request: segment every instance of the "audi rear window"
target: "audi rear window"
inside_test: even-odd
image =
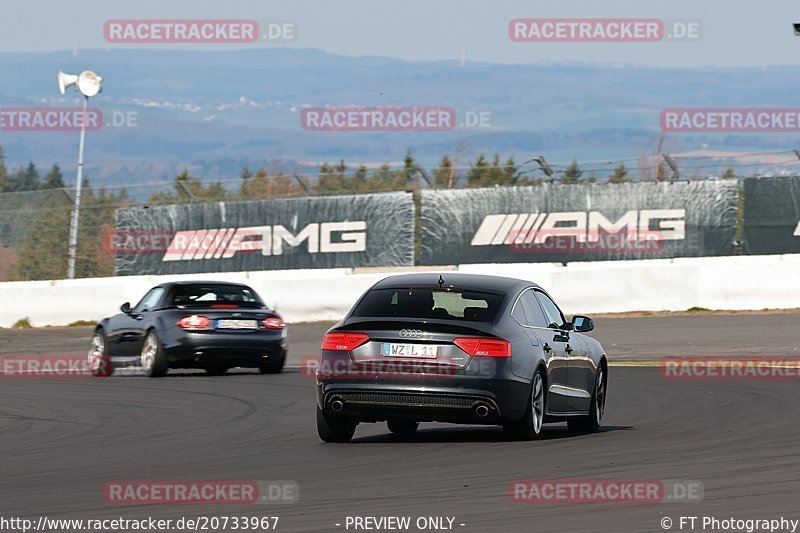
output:
[[[353,317],[389,317],[454,320],[488,322],[492,322],[505,295],[489,292],[468,290],[413,288],[409,289],[380,288],[370,290],[359,303],[352,313]]]
[[[172,286],[168,295],[168,305],[185,307],[190,306],[201,306],[206,307],[211,306],[264,307],[263,302],[255,292],[247,287],[226,285],[206,284]]]

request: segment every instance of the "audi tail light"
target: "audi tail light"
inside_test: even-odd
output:
[[[456,338],[453,343],[466,353],[472,356],[481,357],[489,357],[506,358],[511,356],[511,346],[509,342],[501,339],[469,337],[470,338]]]
[[[210,320],[207,317],[199,315],[192,315],[181,318],[176,324],[181,328],[187,330],[203,330],[208,328],[210,324]]]
[[[345,351],[351,351],[369,341],[369,335],[358,333],[332,332],[334,333],[328,333],[323,337],[321,348],[322,350]]]
[[[282,330],[285,326],[285,322],[279,317],[270,317],[263,320],[262,323],[265,329],[272,330]]]

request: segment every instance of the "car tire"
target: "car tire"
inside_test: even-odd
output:
[[[228,370],[228,367],[222,366],[210,366],[205,368],[205,370],[208,375],[215,376],[221,376],[226,374]]]
[[[277,374],[281,373],[285,363],[285,355],[281,355],[280,357],[271,357],[259,365],[259,371],[262,375],[265,374]]]
[[[420,424],[416,421],[410,420],[390,420],[386,423],[390,432],[395,434],[402,435],[409,435],[414,434],[417,430]]]
[[[141,365],[146,375],[153,378],[162,377],[168,373],[168,366],[162,345],[154,329],[150,330],[145,339],[140,356]]]
[[[113,374],[114,368],[112,363],[108,355],[108,349],[107,340],[103,329],[99,327],[95,330],[87,356],[88,360],[88,367],[92,375],[96,377],[109,377]]]
[[[318,434],[321,440],[325,442],[336,443],[345,443],[350,442],[354,434],[356,426],[356,422],[352,418],[345,416],[326,413],[317,406],[316,411],[316,418]]]
[[[595,385],[591,399],[591,407],[589,415],[569,419],[567,422],[568,428],[571,432],[584,433],[596,432],[600,429],[602,416],[604,409],[606,394],[607,381],[605,377],[605,369],[601,366],[595,381]]]
[[[504,425],[504,431],[512,440],[533,440],[541,438],[544,419],[546,395],[546,384],[543,371],[540,367],[534,375],[531,385],[531,392],[529,396],[525,413],[521,419],[517,422]]]

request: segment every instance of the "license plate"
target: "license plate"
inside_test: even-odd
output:
[[[383,356],[392,357],[409,357],[431,359],[435,359],[438,355],[439,346],[435,345],[423,344],[388,343],[384,343],[382,349]]]
[[[217,329],[258,329],[258,323],[256,320],[238,319],[221,319],[217,321]]]

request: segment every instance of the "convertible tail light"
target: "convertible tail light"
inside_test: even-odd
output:
[[[188,330],[203,330],[209,328],[210,321],[207,317],[199,315],[192,315],[181,318],[177,323],[180,328]]]
[[[336,332],[332,333],[328,333],[323,337],[321,348],[322,350],[345,351],[351,351],[361,345],[369,341],[369,336],[361,333],[351,333]]]
[[[509,342],[501,339],[487,338],[476,338],[457,338],[453,341],[459,348],[471,356],[482,357],[489,357],[506,358],[511,356],[511,346]]]
[[[262,323],[265,329],[274,330],[282,330],[285,326],[284,321],[279,317],[270,317],[263,320]]]

